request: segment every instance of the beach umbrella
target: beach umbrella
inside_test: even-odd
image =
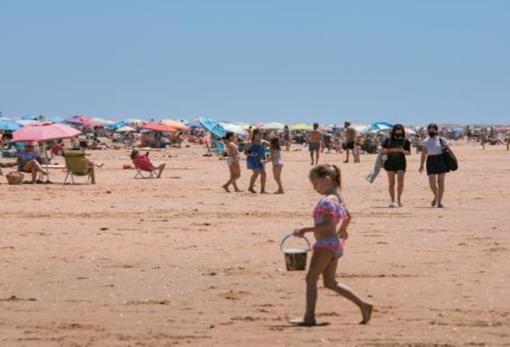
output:
[[[293,130],[298,130],[309,131],[313,130],[313,127],[311,125],[303,123],[298,123],[291,125],[290,129]]]
[[[25,115],[21,117],[21,120],[38,120],[41,118],[38,116],[29,115]]]
[[[169,119],[165,119],[160,122],[162,123],[175,128],[179,130],[189,130],[189,127],[183,123],[175,120]]]
[[[21,119],[23,120],[17,120],[16,122],[23,127],[35,125],[40,125],[44,124],[43,122],[34,120],[25,120]]]
[[[240,126],[236,124],[220,122],[220,124],[223,128],[225,131],[234,133],[235,134],[242,135],[244,136],[248,134],[246,130],[245,130]]]
[[[409,135],[415,135],[416,133],[416,131],[410,128],[405,128],[405,133]]]
[[[0,130],[9,131],[13,131],[17,130],[21,128],[21,125],[14,121],[7,118],[2,117],[2,119],[0,119]]]
[[[206,130],[210,132],[217,137],[221,138],[225,136],[226,132],[225,130],[220,123],[216,120],[210,118],[206,118],[200,117],[199,120],[200,125]]]
[[[119,132],[135,132],[136,130],[135,128],[128,126],[125,126],[121,127],[114,131]]]
[[[285,126],[285,124],[277,122],[268,122],[270,123],[263,124],[261,128],[261,129],[268,130],[283,130]]]
[[[160,123],[147,123],[142,126],[142,128],[149,130],[163,132],[175,132],[178,130],[177,129],[168,125]]]
[[[104,119],[102,118],[92,118],[91,120],[94,122],[104,125],[110,125],[114,123],[113,121]]]
[[[141,119],[138,119],[131,118],[124,120],[125,123],[134,124],[139,124],[147,122]]]
[[[68,138],[73,137],[81,133],[79,130],[63,124],[45,123],[46,124],[28,126],[13,132],[13,142],[31,142],[33,141],[38,142],[51,140],[58,139]]]
[[[86,116],[73,116],[75,117],[71,117],[64,120],[64,123],[88,127],[103,126],[103,124],[98,122],[93,121],[90,117]]]
[[[351,127],[357,131],[359,133],[366,133],[372,131],[376,132],[379,131],[383,130],[385,129],[380,129],[378,128],[372,129],[370,126],[361,124],[356,124],[349,127]]]

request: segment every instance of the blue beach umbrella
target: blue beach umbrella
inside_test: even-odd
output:
[[[216,120],[210,118],[206,118],[200,117],[199,120],[200,125],[206,130],[210,132],[217,137],[221,138],[225,136],[226,132],[225,130],[220,123]]]
[[[21,128],[21,125],[20,125],[16,122],[7,118],[3,118],[1,119],[0,120],[0,130],[9,131],[13,131],[17,130]]]

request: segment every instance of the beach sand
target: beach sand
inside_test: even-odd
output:
[[[203,148],[195,147],[151,153],[153,161],[168,163],[162,179],[134,179],[134,170],[122,170],[122,164],[129,164],[128,151],[92,151],[91,158],[106,165],[97,171],[97,185],[62,186],[64,175],[61,171],[52,172],[53,185],[8,186],[1,177],[0,302],[0,346],[169,346],[173,344],[239,346],[281,345],[390,346],[510,346],[510,153],[501,146],[482,151],[479,146],[462,145],[454,147],[460,160],[460,170],[448,175],[444,210],[430,208],[431,195],[425,174],[418,174],[419,155],[409,157],[403,208],[388,209],[387,179],[384,171],[372,186],[363,179],[373,165],[374,156],[363,155],[361,164],[342,164],[344,196],[353,216],[345,256],[340,260],[337,279],[374,303],[376,308],[369,326],[359,326],[360,314],[355,306],[319,285],[318,319],[331,325],[313,328],[291,327],[287,320],[301,316],[304,310],[304,272],[287,272],[279,246],[280,239],[295,228],[311,225],[311,212],[319,196],[313,191],[307,177],[310,166],[307,151],[283,152],[285,163],[283,174],[286,195],[226,194],[220,186],[226,181],[227,169],[225,161],[202,156]],[[325,154],[320,162],[342,163],[344,155]],[[243,163],[241,186],[246,191],[249,175]],[[269,191],[277,190],[269,173]]]

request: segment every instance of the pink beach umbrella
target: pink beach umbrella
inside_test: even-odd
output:
[[[28,126],[18,130],[13,133],[13,142],[38,142],[59,139],[70,138],[80,134],[81,132],[78,130],[69,126],[62,124],[45,124],[41,125]]]

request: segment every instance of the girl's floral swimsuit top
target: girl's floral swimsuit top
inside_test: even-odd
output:
[[[315,225],[322,223],[325,217],[331,218],[337,223],[340,221],[349,217],[348,211],[344,204],[333,200],[328,197],[322,197],[319,201],[314,210],[313,215]],[[315,250],[324,249],[328,249],[332,251],[335,257],[339,257],[343,255],[343,243],[336,234],[335,235],[318,241],[314,244],[313,249]]]

